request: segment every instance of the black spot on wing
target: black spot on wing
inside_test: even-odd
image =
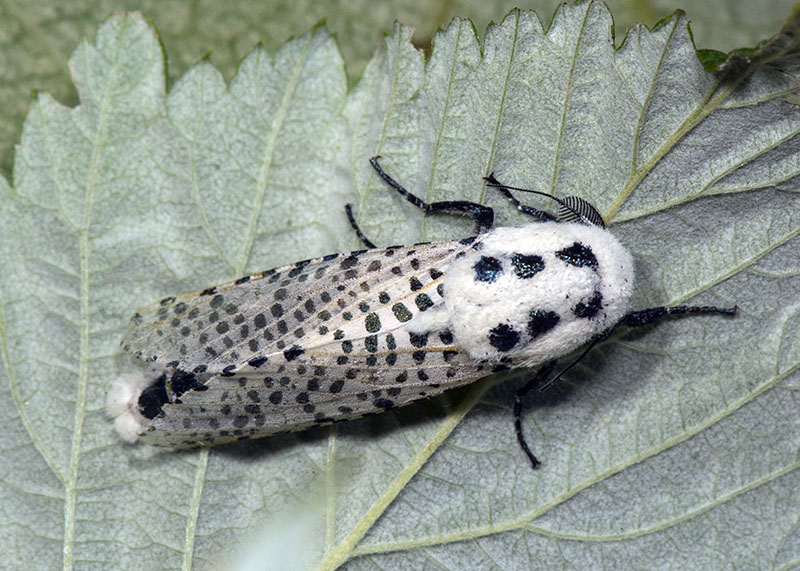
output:
[[[367,315],[365,319],[365,326],[366,330],[370,333],[374,333],[378,332],[381,328],[381,324],[379,316],[374,312]]]
[[[420,311],[425,311],[434,305],[433,301],[432,301],[428,295],[423,293],[424,294],[418,294],[415,298],[415,303]]]
[[[304,353],[305,353],[305,349],[304,349],[298,345],[293,345],[291,348],[284,351],[284,357],[286,361],[290,361],[294,360]]]
[[[268,361],[268,357],[262,356],[260,357],[253,358],[248,361],[248,363],[251,367],[256,368],[260,367]]]
[[[162,406],[169,401],[166,389],[166,384],[167,374],[163,373],[155,381],[142,391],[138,400],[138,409],[145,418],[152,419],[159,415],[162,410]]]
[[[413,315],[407,308],[403,303],[397,303],[392,307],[392,311],[399,322],[405,322],[411,319]]]
[[[169,379],[170,387],[175,397],[178,397],[187,392],[193,390],[203,391],[209,388],[199,380],[194,373],[189,372],[185,372],[181,370],[175,370],[171,375]]]
[[[419,348],[427,346],[428,342],[428,333],[413,333],[409,333],[409,340],[412,346]]]

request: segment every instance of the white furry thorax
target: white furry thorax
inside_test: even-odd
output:
[[[599,227],[575,223],[533,223],[522,227],[494,229],[479,237],[473,250],[450,265],[445,273],[444,283],[446,318],[456,343],[476,360],[497,361],[510,358],[516,365],[536,364],[568,353],[617,323],[628,309],[633,283],[633,263],[630,254],[609,231]]]

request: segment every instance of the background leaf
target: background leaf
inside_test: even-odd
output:
[[[547,30],[532,12],[514,12],[488,31],[481,51],[469,21],[457,20],[436,37],[429,62],[410,44],[410,29],[398,27],[350,93],[338,46],[322,27],[295,39],[273,54],[261,46],[247,56],[229,85],[209,60],[197,64],[166,91],[163,54],[151,24],[133,15],[110,18],[69,60],[81,104],[71,110],[40,94],[30,108],[16,156],[13,187],[0,178],[0,252],[7,268],[0,276],[0,331],[2,347],[0,548],[12,566],[131,568],[312,566],[500,568],[581,567],[792,567],[800,558],[798,523],[798,266],[798,108],[784,100],[795,92],[796,49],[790,27],[783,48],[727,76],[710,75],[698,63],[683,16],[674,16],[652,31],[635,27],[620,50],[614,50],[610,14],[600,3],[561,7]],[[544,466],[534,473],[516,444],[511,426],[510,397],[522,375],[480,382],[442,398],[337,427],[182,454],[118,442],[104,413],[105,393],[116,375],[137,366],[117,345],[133,309],[166,295],[198,289],[274,265],[357,246],[341,210],[344,202],[355,202],[363,228],[379,244],[460,237],[471,232],[468,220],[423,216],[376,181],[365,159],[380,152],[389,171],[421,197],[475,199],[495,206],[501,225],[525,221],[480,182],[493,169],[500,180],[564,195],[579,194],[596,204],[637,259],[636,307],[684,302],[740,306],[738,318],[684,319],[636,332],[617,332],[551,392],[531,398],[524,426]]]
[[[416,46],[428,46],[435,31],[456,16],[470,18],[481,33],[489,23],[516,7],[531,9],[549,19],[561,0],[461,0],[442,2],[418,0],[331,0],[324,2],[289,0],[229,0],[223,3],[207,0],[190,2],[157,0],[73,0],[69,2],[42,0],[32,3],[25,0],[8,0],[0,5],[0,112],[0,173],[11,173],[14,146],[33,91],[46,91],[68,106],[76,105],[77,99],[66,57],[83,37],[92,37],[99,22],[113,12],[138,10],[157,23],[160,39],[169,55],[169,79],[175,81],[207,54],[226,79],[233,76],[240,61],[259,40],[269,52],[275,51],[292,37],[300,35],[323,20],[334,35],[347,63],[348,75],[352,81],[358,77],[380,43],[382,34],[390,32],[396,20],[415,28],[413,39]],[[795,0],[707,0],[700,3],[686,4],[699,47],[726,51],[738,47],[754,45],[757,41],[772,34],[789,12]],[[607,0],[615,16],[615,26],[619,37],[638,22],[653,25],[682,5],[666,0],[641,1]]]

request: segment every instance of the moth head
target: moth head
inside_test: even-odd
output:
[[[568,196],[562,199],[551,196],[559,205],[558,221],[568,223],[574,222],[597,227],[605,228],[605,224],[603,218],[591,203],[582,198],[575,196]]]

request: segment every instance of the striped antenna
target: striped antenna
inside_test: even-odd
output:
[[[605,228],[605,224],[603,219],[599,212],[595,209],[591,203],[579,197],[573,196],[569,196],[561,199],[551,194],[540,191],[511,186],[500,183],[492,174],[485,178],[488,186],[495,188],[531,193],[547,197],[559,204],[559,209],[558,222],[580,222],[589,225]]]

